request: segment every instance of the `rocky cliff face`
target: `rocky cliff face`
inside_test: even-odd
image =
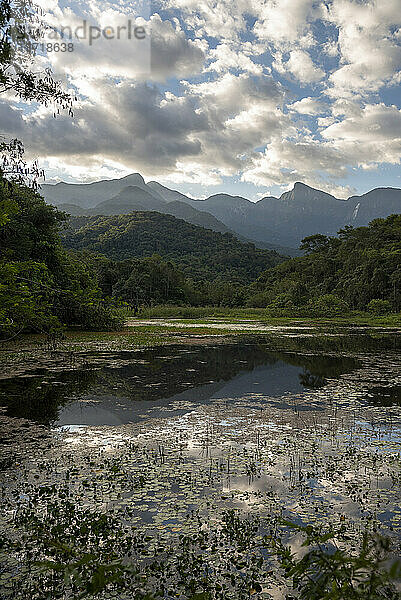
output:
[[[348,199],[349,207],[349,223],[357,227],[365,224],[377,218],[381,218],[393,214],[399,214],[401,211],[401,190],[393,188],[378,188],[360,196],[354,196]]]

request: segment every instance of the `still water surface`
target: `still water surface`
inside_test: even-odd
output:
[[[137,527],[167,535],[189,528],[188,515],[196,511],[203,516],[229,508],[238,508],[248,514],[280,513],[304,523],[324,520],[345,521],[355,530],[374,517],[385,531],[399,539],[401,527],[401,339],[398,334],[318,336],[300,334],[289,337],[268,336],[211,345],[166,346],[135,352],[87,352],[85,368],[39,369],[0,382],[0,402],[9,417],[22,418],[45,425],[52,435],[36,454],[31,448],[18,467],[11,468],[17,486],[67,482],[78,502],[108,510],[113,507],[130,511],[130,519]],[[109,487],[108,471],[113,468],[113,488]],[[140,476],[141,489],[132,484]]]
[[[129,352],[114,353],[102,368],[72,370],[62,373],[33,373],[29,378],[18,378],[0,382],[0,403],[8,405],[8,415],[22,417],[57,427],[75,425],[119,425],[162,416],[168,408],[180,415],[188,409],[179,409],[180,402],[190,402],[195,404],[209,404],[217,400],[226,400],[234,406],[237,401],[247,400],[251,403],[272,404],[283,409],[288,407],[286,398],[290,393],[299,395],[298,410],[309,410],[308,402],[302,403],[303,394],[309,390],[324,388],[328,380],[334,380],[357,369],[360,363],[357,359],[344,356],[316,355],[269,350],[267,345],[250,343],[197,347],[170,346],[142,352]]]

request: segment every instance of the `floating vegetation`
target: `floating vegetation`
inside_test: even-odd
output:
[[[134,354],[119,354],[114,365],[88,371],[87,377],[45,373],[35,383],[38,400],[59,395],[60,405],[51,402],[52,432],[41,445],[20,445],[18,460],[5,464],[0,486],[2,509],[0,538],[4,538],[0,584],[4,598],[82,598],[91,594],[106,598],[185,598],[196,600],[298,597],[307,586],[303,577],[323,559],[312,552],[318,536],[326,536],[327,555],[338,557],[337,569],[363,569],[363,564],[351,562],[368,546],[364,561],[378,572],[401,554],[401,407],[395,402],[377,402],[377,395],[400,385],[400,357],[390,348],[380,353],[330,349],[322,354],[305,347],[296,353],[293,345],[272,349],[271,340],[252,344],[248,341],[217,348],[165,347]],[[106,398],[117,412],[130,400],[137,408],[137,419],[101,426],[71,422],[61,426],[56,413],[74,403],[90,404],[99,412]],[[276,382],[269,397],[263,384],[264,376],[288,378],[290,372],[297,376],[298,388],[284,390]],[[373,598],[399,598],[387,575],[377,575],[381,588]],[[302,543],[309,537],[311,563],[306,568]],[[330,545],[333,538],[340,547],[338,556]],[[16,396],[20,380],[11,381]],[[291,591],[294,578],[303,585]],[[140,401],[140,388],[149,401]]]

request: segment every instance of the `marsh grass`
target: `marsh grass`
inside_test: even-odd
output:
[[[271,324],[296,324],[339,325],[355,325],[395,327],[401,327],[401,314],[376,315],[371,313],[354,311],[339,316],[327,317],[321,317],[305,314],[299,314],[278,316],[263,308],[247,308],[209,307],[197,307],[170,305],[161,305],[152,307],[142,307],[138,319],[149,318],[163,318],[194,319],[198,321],[205,319],[219,319],[231,321],[240,320],[253,320]]]

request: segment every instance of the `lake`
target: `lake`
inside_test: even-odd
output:
[[[17,377],[0,379],[0,401],[9,433],[3,437],[2,495],[7,510],[26,510],[34,497],[36,511],[63,492],[81,509],[99,510],[124,517],[124,521],[153,539],[169,541],[196,532],[199,523],[220,522],[227,510],[261,521],[281,515],[297,524],[345,524],[357,539],[367,522],[376,522],[382,534],[392,537],[397,553],[401,543],[401,460],[401,336],[397,333],[370,333],[356,330],[343,333],[281,332],[190,344],[168,345],[137,351],[82,351],[79,364],[66,363],[64,368],[31,367]],[[282,598],[272,587],[260,597]]]

